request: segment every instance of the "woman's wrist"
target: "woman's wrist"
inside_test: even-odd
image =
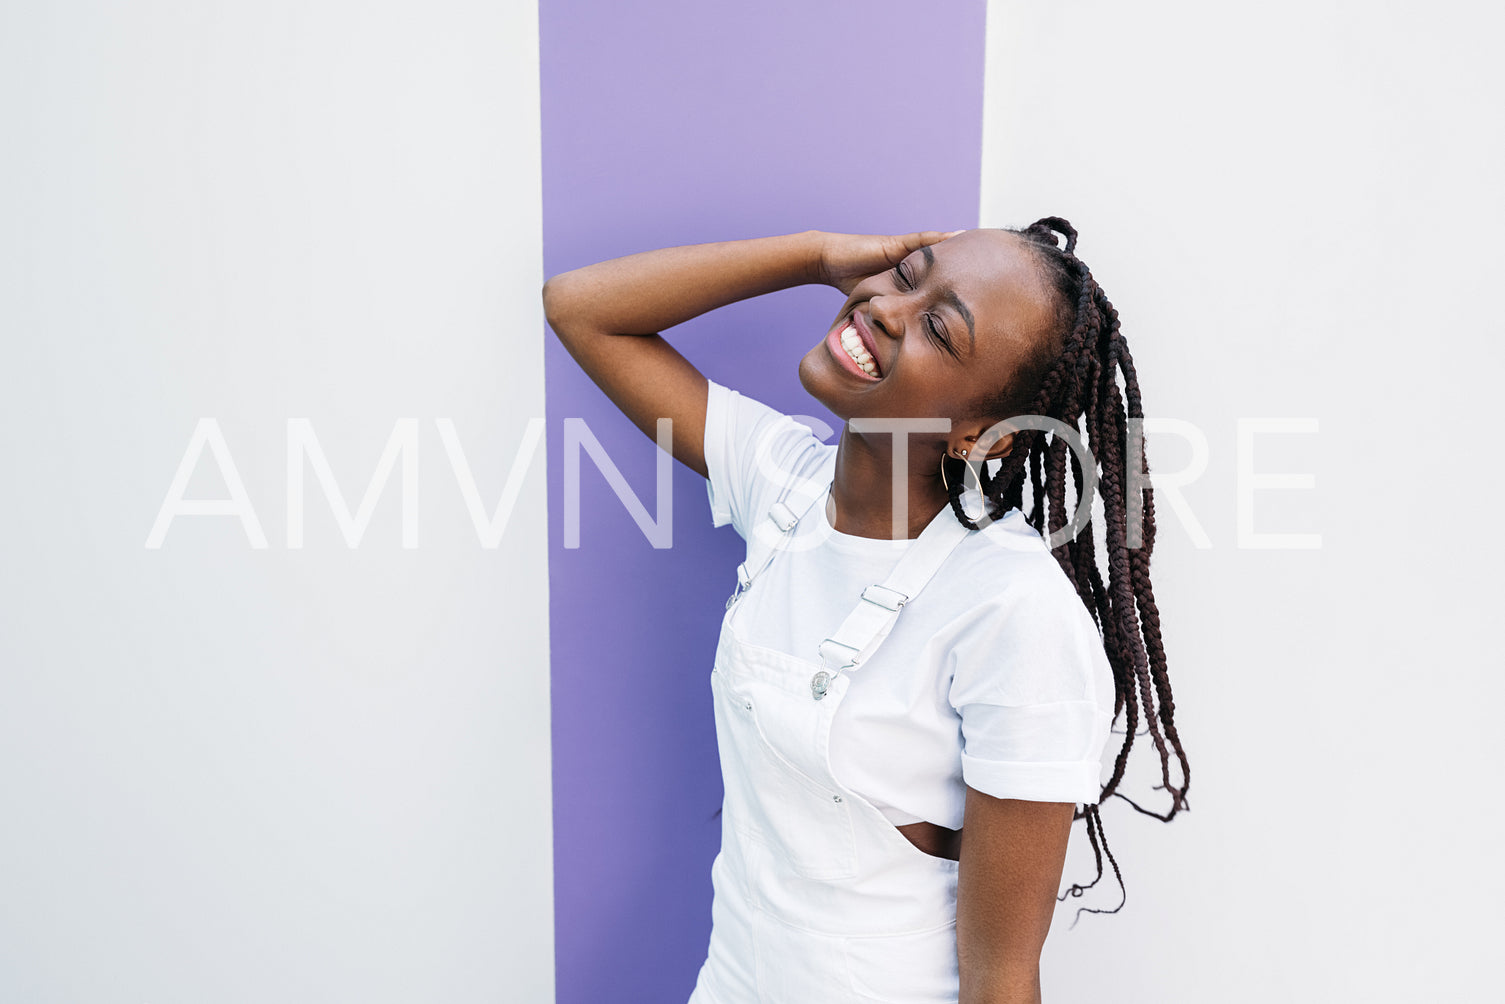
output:
[[[806,284],[832,285],[831,279],[828,273],[825,255],[827,238],[831,235],[824,231],[808,230],[799,235],[807,243],[806,258]]]

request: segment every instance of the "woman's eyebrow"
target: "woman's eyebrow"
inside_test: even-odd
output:
[[[941,298],[951,305],[963,319],[967,325],[971,347],[975,351],[975,332],[974,319],[971,312],[951,287],[947,286],[941,289]],[[934,256],[929,246],[922,246],[920,250],[925,260],[927,275],[934,265]]]

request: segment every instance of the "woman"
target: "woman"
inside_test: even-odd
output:
[[[1155,518],[1143,460],[1128,460],[1128,419],[1143,416],[1134,369],[1115,311],[1075,252],[1076,230],[1055,216],[1022,229],[879,236],[809,233],[652,250],[554,276],[543,289],[547,319],[570,353],[615,404],[651,438],[668,417],[673,455],[706,479],[715,524],[733,523],[749,547],[725,615],[711,679],[725,790],[722,848],[713,865],[713,934],[691,1003],[897,1001],[1038,1001],[1038,958],[1051,921],[1072,821],[1083,817],[1099,870],[1089,888],[1103,875],[1099,801],[1116,793],[1141,716],[1158,751],[1169,819],[1184,807],[1189,769],[1177,735],[1149,569]],[[832,325],[798,365],[801,385],[845,423],[837,446],[826,445],[793,419],[705,378],[656,332],[737,300],[813,281],[834,286],[848,297]],[[1067,531],[1067,462],[1078,498],[1101,479],[1109,577],[1098,571],[1092,532]],[[1126,736],[1108,782],[1100,783],[1100,755],[1120,711]],[[1087,469],[1066,440],[1085,418]],[[1057,420],[1051,440],[1027,421],[997,424],[1023,415]],[[1022,512],[1024,477],[1032,479],[1031,514]],[[1183,780],[1171,782],[1172,754]]]

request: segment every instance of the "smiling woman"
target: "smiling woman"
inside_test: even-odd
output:
[[[976,441],[983,431],[1011,414],[1002,408],[983,406],[1002,387],[1013,391],[1001,405],[1030,396],[1042,377],[1041,360],[1049,361],[1053,312],[1050,295],[1027,242],[1009,231],[977,230],[951,236],[934,248],[924,244],[908,252],[891,267],[842,286],[849,297],[823,345],[807,354],[800,367],[800,380],[808,392],[842,418],[878,416],[950,417],[954,424],[950,436],[933,438],[918,461],[934,475],[948,441]],[[837,350],[853,335],[873,361],[871,371],[852,360],[851,353]],[[832,365],[863,378],[860,387],[832,372]],[[995,457],[1008,452],[1010,438],[997,443]]]
[[[725,793],[721,849],[713,866],[713,933],[691,1002],[899,1000],[925,1002],[1039,999],[1038,958],[1052,918],[1072,820],[1083,817],[1101,877],[1105,844],[1097,804],[1117,789],[1141,714],[1158,750],[1171,819],[1185,804],[1188,765],[1178,740],[1148,567],[1154,506],[1145,488],[1143,548],[1127,547],[1125,421],[1142,415],[1133,365],[1112,307],[1075,253],[1075,230],[1051,217],[1024,229],[878,236],[806,233],[650,251],[554,276],[543,288],[547,319],[572,356],[638,427],[653,438],[659,417],[672,418],[672,455],[706,478],[713,523],[733,525],[748,544],[725,615],[710,680]],[[824,335],[798,363],[800,384],[845,423],[838,445],[827,445],[790,417],[706,378],[656,332],[736,300],[814,281],[836,287],[848,297]],[[1110,577],[1103,583],[1089,530],[1051,550],[1041,535],[1067,524],[1067,455],[1078,488],[1084,473],[1063,437],[994,426],[1025,413],[1088,429],[1105,491]],[[1122,713],[1126,736],[1107,784],[1100,781],[1111,723]],[[971,514],[963,503],[968,471],[984,508]],[[1024,481],[1032,482],[1032,511],[1023,512]]]

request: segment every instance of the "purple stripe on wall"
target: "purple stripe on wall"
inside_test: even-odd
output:
[[[975,226],[979,204],[985,0],[931,6],[894,2],[728,4],[544,0],[540,7],[545,274],[655,247],[818,229],[875,233]],[[719,844],[720,785],[708,676],[723,607],[744,545],[731,528],[711,529],[703,479],[675,464],[672,548],[654,549],[587,455],[583,456],[580,547],[563,549],[562,447],[565,417],[583,418],[652,514],[656,447],[619,413],[550,335],[546,359],[553,716],[552,720],[557,1000],[563,1004],[684,1001],[691,992],[710,930],[710,865]],[[803,287],[725,308],[667,333],[669,340],[708,376],[790,413],[834,419],[798,386],[796,363],[823,334],[843,299],[835,290]]]

